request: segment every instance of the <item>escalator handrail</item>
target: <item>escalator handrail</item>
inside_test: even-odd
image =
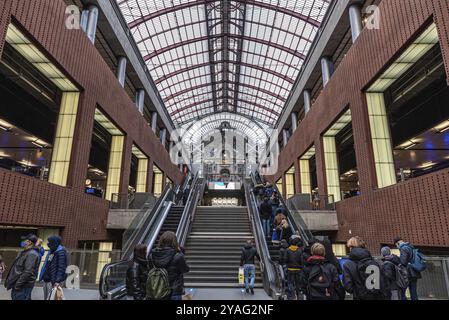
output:
[[[123,251],[121,260],[117,262],[107,264],[104,266],[100,276],[100,280],[99,287],[100,295],[103,299],[110,298],[110,292],[107,292],[107,288],[105,288],[107,275],[111,269],[121,265],[129,264],[132,256],[133,250],[130,250],[130,248],[134,248],[137,243],[141,243],[144,238],[145,231],[142,231],[142,227],[136,228],[136,230],[130,238],[130,239],[134,239],[128,243],[133,243],[133,245],[128,245],[125,252]],[[160,211],[166,201],[172,190],[169,186],[166,186],[163,193],[149,215],[146,220],[150,219],[150,221],[148,222],[146,230],[155,222],[155,218],[159,215],[157,213]],[[119,291],[124,286],[119,286],[111,291]],[[144,222],[138,225],[141,226],[146,224]],[[139,237],[139,242],[134,240]]]
[[[161,197],[157,201],[151,212],[143,222],[139,224],[135,231],[130,238],[126,247],[123,248],[122,256],[122,260],[129,260],[132,254],[134,248],[136,244],[141,243],[143,236],[142,231],[144,226],[152,223],[157,215],[156,213],[160,210],[170,194],[172,190],[170,186],[166,186]]]
[[[279,274],[279,265],[274,262],[271,258],[262,227],[262,226],[254,194],[249,189],[248,182],[245,182],[245,194],[248,207],[248,211],[253,228],[257,249],[261,258],[263,267],[261,270],[266,277],[269,285],[268,292],[273,298],[277,298],[282,295],[283,290],[282,286],[283,282],[283,278],[282,274]]]
[[[181,239],[182,233],[183,232],[187,217],[189,214],[189,209],[191,205],[193,195],[196,188],[196,184],[198,179],[198,173],[196,173],[193,179],[190,189],[189,195],[184,207],[183,213],[177,230],[176,233],[179,243],[181,243]]]
[[[187,202],[183,216],[183,218],[177,231],[177,238],[178,236],[180,246],[182,247],[184,246],[192,224],[195,214],[200,198],[204,192],[205,180],[197,177],[192,185],[193,187],[191,193]]]

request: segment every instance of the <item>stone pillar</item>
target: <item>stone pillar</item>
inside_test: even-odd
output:
[[[361,10],[360,4],[354,4],[349,7],[349,16],[351,28],[352,38],[353,43],[356,41],[362,31],[363,27],[362,21]]]
[[[117,74],[116,75],[119,82],[122,87],[124,87],[126,78],[127,59],[127,58],[122,56],[118,58]]]
[[[292,134],[296,131],[298,123],[298,118],[296,113],[294,111],[291,115],[292,129]]]
[[[136,91],[136,96],[135,100],[136,106],[140,113],[143,114],[144,112],[145,95],[145,91],[142,89],[140,89]]]
[[[334,70],[333,62],[332,62],[331,58],[327,57],[322,57],[321,59],[322,73],[323,87],[325,87],[330,80]]]
[[[91,5],[88,9],[88,18],[86,30],[87,36],[94,45],[95,41],[97,28],[99,13],[99,11],[98,7]]]
[[[307,114],[310,110],[312,105],[311,98],[311,94],[310,90],[304,90],[303,94],[304,98],[304,106],[305,114]]]
[[[157,128],[157,124],[158,116],[157,112],[153,112],[152,115],[151,123],[151,127],[154,133],[156,134]]]

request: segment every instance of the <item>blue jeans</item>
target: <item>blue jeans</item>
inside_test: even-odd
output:
[[[173,295],[171,298],[171,300],[180,301],[182,300],[182,295]]]
[[[271,219],[262,219],[262,225],[265,236],[269,236],[270,235],[271,227]]]
[[[33,290],[33,288],[21,288],[23,289],[19,290],[12,289],[11,294],[12,301],[13,300],[31,300],[31,294]]]
[[[418,294],[417,291],[417,279],[410,279],[409,284],[409,288],[411,299],[412,300],[414,301],[419,300]]]
[[[256,277],[255,270],[255,265],[249,264],[245,265],[244,266],[244,270],[245,284],[245,288],[248,289],[254,289],[255,281]]]

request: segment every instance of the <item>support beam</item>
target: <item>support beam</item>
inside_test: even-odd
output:
[[[332,61],[330,57],[322,57],[321,59],[322,73],[323,87],[325,87],[330,80],[334,71],[334,66]]]
[[[87,36],[92,43],[93,44],[95,43],[97,27],[99,15],[99,11],[98,7],[91,5],[88,10],[89,11],[88,16],[87,26],[86,30]]]
[[[122,87],[124,87],[126,78],[127,59],[127,58],[122,56],[118,58],[118,62],[117,73],[116,75],[119,82]]]
[[[292,133],[296,131],[298,123],[298,118],[296,113],[294,111],[291,115],[292,129]]]
[[[352,38],[353,43],[356,41],[362,31],[363,27],[362,21],[361,8],[359,4],[354,4],[349,7],[349,16],[351,28]]]
[[[283,130],[283,147],[285,147],[287,145],[289,137],[288,132],[288,130],[284,129]]]
[[[165,148],[166,144],[166,137],[167,129],[163,128],[165,129],[162,129],[160,132],[160,136],[161,142]]]
[[[136,95],[135,102],[137,108],[142,115],[144,111],[145,95],[145,90],[141,89],[140,89],[136,91]]]
[[[310,111],[312,103],[311,100],[311,91],[309,90],[304,90],[303,94],[304,98],[304,106],[305,114],[306,114]]]
[[[156,135],[157,125],[158,118],[158,114],[157,112],[153,112],[152,114],[151,125],[152,130]]]

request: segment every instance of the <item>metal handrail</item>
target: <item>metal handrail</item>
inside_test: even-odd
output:
[[[189,195],[186,204],[185,204],[183,212],[176,234],[178,238],[178,242],[181,243],[180,238],[184,229],[186,222],[187,216],[189,215],[190,207],[192,202],[192,198],[194,195],[196,189],[196,185],[198,178],[198,174],[197,172],[193,179],[191,186]]]
[[[130,237],[128,241],[123,248],[123,254],[122,259],[129,259],[132,254],[133,249],[136,244],[141,240],[143,236],[142,232],[142,228],[144,225],[148,225],[152,223],[156,214],[162,207],[164,203],[167,199],[171,192],[171,188],[168,186],[166,186],[161,197],[160,197],[155,205],[151,211],[152,212],[137,225],[135,230]]]
[[[99,286],[100,296],[104,299],[121,299],[126,293],[126,287],[124,279],[121,284],[110,290],[106,287],[108,276],[112,271],[121,267],[128,266],[131,260],[134,246],[138,243],[146,242],[152,245],[155,240],[153,235],[149,242],[145,240],[153,225],[158,221],[156,231],[159,232],[160,228],[160,224],[164,222],[166,218],[157,220],[159,216],[157,213],[165,207],[166,208],[163,214],[164,217],[166,217],[171,207],[172,202],[170,201],[169,205],[164,205],[168,201],[168,197],[173,193],[171,187],[166,186],[163,193],[149,215],[138,226],[128,242],[122,254],[122,261],[107,264],[103,269],[100,276],[100,282]],[[143,226],[147,226],[144,229]]]
[[[205,180],[196,176],[192,184],[192,189],[188,198],[181,221],[176,234],[180,245],[182,247],[184,246],[192,224],[200,197],[204,192],[205,184]]]
[[[282,268],[272,260],[269,251],[262,228],[262,225],[256,204],[256,200],[254,194],[249,189],[249,185],[248,181],[245,181],[244,185],[246,201],[248,208],[248,212],[253,232],[256,242],[256,246],[262,261],[260,261],[261,265],[261,271],[263,272],[264,280],[264,290],[274,299],[280,299],[283,292],[283,278]]]

